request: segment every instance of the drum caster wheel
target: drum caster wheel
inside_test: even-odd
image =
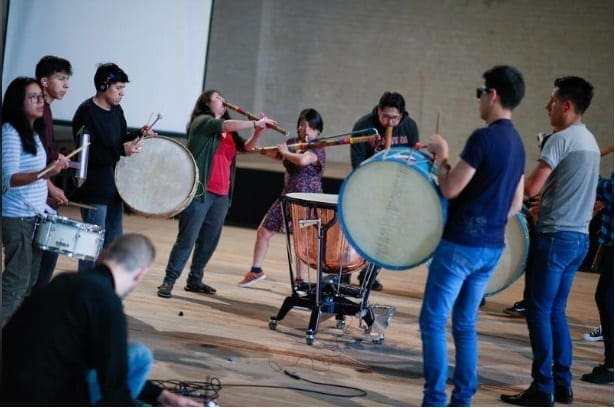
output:
[[[276,330],[277,326],[277,320],[273,318],[270,318],[269,323],[269,328],[272,330]]]
[[[314,345],[315,340],[314,333],[312,330],[308,330],[306,333],[306,344],[310,346]]]
[[[343,330],[345,327],[345,320],[337,320],[336,327],[338,329],[339,329]]]

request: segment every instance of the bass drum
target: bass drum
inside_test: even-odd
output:
[[[115,182],[120,196],[127,205],[138,214],[149,216],[171,217],[179,213],[187,207],[193,199],[196,192],[198,181],[198,169],[192,154],[184,145],[172,139],[158,136],[143,138],[143,152],[126,157],[122,157],[116,166],[115,175]]]
[[[362,257],[375,264],[390,270],[402,270],[411,268],[424,262],[430,257],[440,241],[446,220],[447,200],[442,197],[436,184],[435,168],[431,156],[419,150],[402,147],[395,147],[377,154],[364,162],[345,179],[340,190],[338,209],[342,230],[352,245]]]
[[[529,232],[526,219],[523,213],[519,212],[512,218],[508,221],[505,231],[505,248],[498,264],[486,287],[484,297],[492,296],[506,289],[522,276],[525,270],[526,262],[529,250]]]

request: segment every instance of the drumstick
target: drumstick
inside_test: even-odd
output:
[[[97,210],[97,208],[93,206],[88,205],[74,202],[73,201],[69,201],[64,205],[74,206],[87,209],[93,210]]]
[[[439,134],[440,115],[440,111],[438,111],[437,114],[436,122],[435,133],[438,134]]]
[[[390,127],[390,126],[386,128],[385,133],[385,149],[390,149],[392,141],[392,137],[393,127]]]
[[[70,158],[78,153],[90,144],[89,142],[84,144],[70,153],[66,156],[66,160]],[[37,174],[37,179],[41,178],[43,176],[49,172],[55,167],[55,163],[50,165],[41,172]]]

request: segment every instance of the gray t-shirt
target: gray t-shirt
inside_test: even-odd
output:
[[[572,125],[565,129],[552,135],[545,145],[539,158],[550,166],[552,171],[544,186],[538,223],[536,227],[538,232],[545,233],[561,231],[570,231],[587,233],[593,210],[599,173],[600,151],[593,135],[583,123]]]

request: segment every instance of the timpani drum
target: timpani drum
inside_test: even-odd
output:
[[[435,170],[431,156],[422,151],[405,147],[396,147],[380,152],[364,162],[345,179],[340,190],[338,210],[342,230],[352,245],[362,257],[375,264],[390,270],[404,270],[418,265],[429,259],[440,241],[445,225],[447,210],[447,200],[442,197],[436,184]]]
[[[530,238],[526,219],[522,212],[518,212],[515,216],[508,220],[505,231],[505,247],[498,264],[486,287],[484,297],[492,296],[506,289],[522,276],[525,270],[526,262],[528,255]]]
[[[310,224],[310,221],[320,220],[321,224],[323,245],[322,268],[323,273],[335,274],[333,273],[350,273],[366,265],[366,261],[350,246],[340,228],[336,215],[338,196],[334,194],[310,193],[290,193],[285,196],[285,203],[290,214],[293,243],[296,257],[304,263],[316,269],[318,265],[319,254],[318,229],[316,224]]]
[[[64,217],[46,214],[37,220],[37,225],[34,237],[34,243],[42,249],[82,260],[96,261],[102,249],[104,241],[104,231],[98,225],[83,223]]]
[[[198,171],[194,158],[188,149],[182,144],[170,138],[157,136],[143,138],[143,152],[126,157],[122,157],[116,166],[115,175],[115,182],[120,196],[127,205],[138,214],[149,216],[171,217],[179,213],[190,204],[196,192],[198,181]]]

